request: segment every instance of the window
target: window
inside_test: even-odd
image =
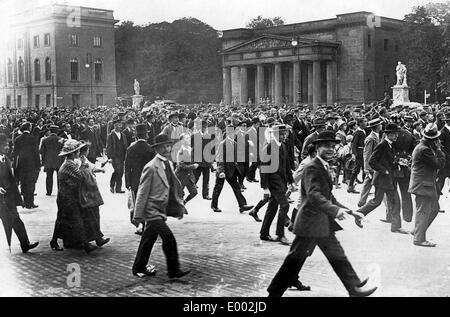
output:
[[[44,46],[50,46],[50,33],[46,33],[45,35],[44,33]]]
[[[371,48],[372,46],[372,41],[371,34],[368,34],[367,38],[368,44],[368,48]]]
[[[8,95],[6,97],[6,106],[7,108],[11,107],[11,97],[12,96]]]
[[[21,38],[17,40],[17,49],[19,50],[23,49],[23,39]]]
[[[38,48],[39,46],[39,35],[37,35],[33,37],[33,47]]]
[[[102,38],[99,36],[94,36],[93,41],[94,43],[94,47],[102,47]]]
[[[78,81],[79,75],[78,77],[79,70],[79,66],[78,59],[76,58],[74,58],[70,60],[70,80],[73,81]]]
[[[17,106],[19,109],[22,105],[22,97],[23,96],[19,95],[17,97]]]
[[[96,94],[96,103],[97,107],[99,106],[103,106],[103,94]]]
[[[80,95],[78,94],[72,94],[72,105],[73,107],[77,106],[78,107],[80,103]]]
[[[51,105],[51,94],[47,94],[46,97],[46,105],[47,107]]]
[[[79,46],[79,38],[78,34],[70,34],[69,36],[69,40],[70,46]]]
[[[47,57],[45,61],[45,77],[46,81],[50,81],[52,79],[51,68],[51,61],[49,57]]]
[[[388,51],[389,49],[389,39],[384,39],[384,51]]]
[[[13,77],[12,79],[13,75],[13,67],[11,59],[8,58],[7,69],[7,81],[8,83],[12,83]]]
[[[35,95],[35,107],[38,108],[39,108],[40,102],[40,95]]]
[[[18,67],[18,78],[19,82],[24,82],[24,63],[21,56],[20,58],[19,56]]]
[[[34,80],[38,82],[39,80],[40,82],[40,63],[39,59],[35,59],[34,64]]]
[[[103,64],[102,60],[98,58],[99,59],[96,59],[94,63],[95,81],[102,81]]]

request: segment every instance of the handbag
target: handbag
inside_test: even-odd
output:
[[[102,197],[98,188],[95,176],[86,169],[81,169],[83,176],[79,191],[80,195],[80,204],[82,208],[97,207],[104,204]]]

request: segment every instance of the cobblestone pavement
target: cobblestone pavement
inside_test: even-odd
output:
[[[225,185],[219,203],[223,213],[212,213],[208,202],[198,196],[188,204],[189,214],[183,220],[169,219],[169,224],[177,239],[182,269],[192,269],[192,274],[178,280],[170,280],[166,274],[166,265],[159,238],[149,261],[159,269],[157,275],[146,279],[140,279],[131,275],[131,268],[140,238],[134,234],[134,228],[129,222],[125,194],[110,194],[108,184],[111,166],[106,173],[97,176],[105,203],[101,208],[102,232],[112,239],[110,243],[89,255],[77,250],[51,251],[49,244],[56,215],[56,195],[45,197],[45,174],[41,173],[38,183],[36,202],[40,207],[31,211],[18,209],[31,239],[40,241],[39,247],[27,254],[22,254],[17,239],[13,233],[12,250],[10,254],[2,232],[0,236],[0,296],[177,296],[200,297],[206,296],[223,297],[267,296],[266,289],[290,248],[277,243],[263,242],[259,240],[260,223],[256,223],[247,213],[239,214],[237,203],[229,186]],[[373,296],[448,296],[450,283],[450,240],[449,219],[450,209],[444,214],[439,214],[427,236],[438,243],[437,248],[422,248],[413,246],[411,235],[391,234],[389,225],[378,221],[385,214],[383,205],[369,215],[364,229],[358,229],[350,218],[340,223],[346,229],[337,234],[356,271],[362,276],[370,275],[379,281],[380,288]],[[306,284],[312,286],[312,292],[287,291],[284,296],[347,296],[346,291],[318,248],[307,261],[299,278]],[[255,204],[263,196],[259,184],[245,184],[249,188],[244,192],[249,204]],[[344,187],[335,191],[338,200],[350,207],[355,207],[359,195],[347,194]],[[79,266],[81,274],[80,287],[71,287],[70,268],[74,264]],[[449,207],[449,190],[445,187],[446,197],[441,198],[441,208]],[[413,224],[404,224],[405,229],[413,229]],[[287,231],[288,239],[293,240],[294,236]],[[260,213],[261,219],[265,211],[264,207]],[[214,177],[211,181],[211,192],[214,182]],[[275,232],[275,222],[271,232]]]

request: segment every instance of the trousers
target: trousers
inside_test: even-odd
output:
[[[426,232],[429,227],[436,217],[439,212],[440,206],[437,198],[419,195],[415,195],[415,199],[417,210],[415,219],[414,240],[416,242],[422,242],[426,241]]]
[[[284,236],[284,230],[287,217],[287,214],[289,210],[289,203],[286,194],[285,188],[281,188],[279,189],[271,189],[271,196],[269,200],[268,205],[262,224],[260,232],[260,236],[266,236],[270,234],[270,227],[274,219],[276,214],[279,206],[277,223],[276,230],[276,234],[279,238]]]
[[[222,191],[225,180],[228,182],[231,187],[238,202],[239,207],[243,206],[247,204],[245,197],[242,195],[240,187],[238,180],[238,173],[236,169],[232,177],[226,178],[222,178],[216,177],[216,182],[213,191],[213,193],[211,205],[213,208],[218,208],[218,201],[221,191]]]
[[[46,192],[49,196],[50,195],[52,194],[53,184],[53,176],[54,172],[58,173],[58,169],[56,168],[47,168],[46,171]]]
[[[153,246],[159,235],[162,240],[162,248],[166,258],[167,268],[169,275],[178,271],[179,269],[179,262],[176,239],[164,219],[159,219],[146,222],[146,227],[141,239],[132,269],[133,273],[144,272],[150,257]]]
[[[312,254],[317,245],[321,250],[347,290],[350,292],[353,288],[362,282],[354,270],[345,253],[340,243],[333,232],[330,236],[322,238],[316,238],[296,236],[291,246],[288,254],[280,268],[271,282],[267,290],[271,296],[277,297],[281,297],[290,285],[292,281],[296,280],[308,256]]]
[[[120,159],[112,159],[112,164],[114,171],[111,176],[110,182],[110,186],[111,188],[115,188],[116,192],[122,190],[122,179],[124,172],[124,161]]]
[[[194,170],[195,183],[197,183],[200,177],[201,174],[202,176],[202,194],[203,198],[208,197],[209,195],[209,189],[210,171],[210,167],[199,166],[198,168]]]
[[[400,191],[401,197],[401,206],[403,218],[403,220],[407,222],[411,222],[412,221],[413,213],[413,207],[411,194],[408,192],[410,177],[406,177],[402,178],[397,178],[396,180]]]

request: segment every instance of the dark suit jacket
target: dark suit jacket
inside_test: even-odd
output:
[[[191,147],[192,149],[191,154],[192,158],[192,162],[198,163],[200,167],[210,167],[212,160],[204,155],[204,151],[206,147],[209,143],[214,141],[213,135],[207,135],[203,134],[203,135],[199,132],[194,132],[191,137]],[[211,156],[212,157],[213,154],[211,150]],[[208,156],[208,150],[206,154]]]
[[[296,135],[297,139],[303,144],[306,138],[310,133],[310,130],[307,123],[303,120],[299,121],[298,119],[294,121],[293,126],[293,130]]]
[[[443,167],[446,161],[444,152],[431,147],[428,141],[423,140],[415,148],[412,155],[412,161],[411,176],[408,191],[413,194],[438,198],[438,192],[436,186],[437,170]]]
[[[96,158],[101,154],[103,147],[101,142],[99,133],[98,133],[94,127],[90,128],[91,127],[87,127],[81,132],[80,139],[91,143],[91,144],[89,152],[89,157]]]
[[[127,148],[128,147],[127,143],[127,139],[125,135],[121,132],[120,134],[121,136],[120,141],[114,131],[114,130],[108,135],[107,142],[107,149],[106,147],[108,157],[111,159],[116,159],[124,161],[125,159]]]
[[[41,142],[40,149],[40,153],[42,157],[42,163],[45,169],[51,168],[58,169],[61,165],[63,161],[63,157],[58,155],[63,147],[63,143],[60,141],[64,139],[59,138],[56,134],[52,134],[47,137],[44,137]]]
[[[192,162],[192,153],[189,153],[189,151],[181,147],[177,154],[177,163],[175,172],[177,176],[182,184],[186,184],[189,181],[193,183],[195,183],[195,178],[193,172],[195,168],[193,163]]]
[[[130,144],[134,142],[135,140],[134,132],[129,130],[128,128],[127,128],[122,131],[122,133],[126,136],[127,142],[127,144]]]
[[[441,140],[442,149],[445,154],[446,158],[446,163],[443,169],[449,172],[450,172],[450,132],[445,126],[441,129],[440,142]]]
[[[36,173],[40,166],[40,160],[37,141],[35,137],[29,133],[25,132],[18,136],[15,140],[13,154],[14,159],[15,157],[15,176],[19,179],[23,176],[29,175],[29,173]]]
[[[144,141],[142,140],[138,140],[130,145],[127,150],[125,160],[125,182],[126,188],[130,187],[133,191],[137,192],[142,171],[145,165],[149,162],[154,158],[156,154],[153,148]]]
[[[359,158],[363,159],[363,155],[364,143],[366,136],[364,132],[360,130],[356,130],[353,135],[353,139],[351,147],[352,149],[352,153],[356,155],[354,156],[361,157]]]
[[[370,167],[375,171],[372,183],[374,186],[388,190],[395,190],[394,181],[394,177],[393,173],[395,168],[394,158],[394,154],[393,150],[389,145],[385,138],[375,147],[369,162]],[[388,174],[385,172],[388,171]]]
[[[326,237],[334,232],[342,229],[334,220],[340,208],[346,208],[336,200],[332,193],[333,186],[331,177],[324,167],[320,160],[317,157],[304,167],[301,183],[301,195],[302,201],[296,218],[294,224],[294,233],[298,236],[316,238]]]
[[[6,190],[6,194],[4,196],[5,202],[8,207],[23,206],[23,201],[21,195],[17,186],[16,181],[11,169],[11,162],[6,156],[4,162],[0,162],[0,186]]]
[[[261,178],[261,188],[267,188],[271,190],[283,191],[287,190],[287,184],[290,184],[294,182],[293,179],[291,167],[289,161],[289,154],[284,144],[279,145],[273,140],[266,145],[263,151],[264,158],[262,159],[260,176]],[[276,170],[270,173],[264,171],[269,168],[271,169],[273,168]]]
[[[416,143],[415,139],[411,132],[403,128],[401,128],[397,140],[393,144],[395,157],[400,158],[410,158],[415,147]],[[405,166],[400,166],[394,174],[395,177],[400,178],[410,178],[410,168]]]

